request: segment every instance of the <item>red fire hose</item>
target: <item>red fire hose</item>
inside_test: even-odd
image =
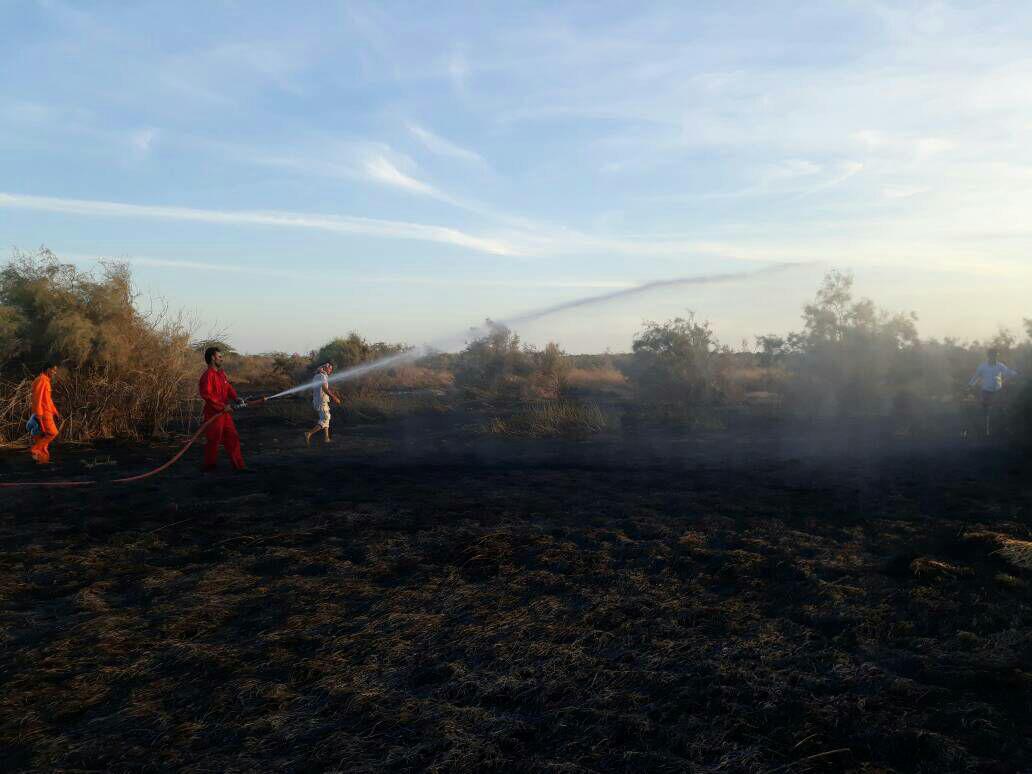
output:
[[[177,462],[215,419],[219,418],[222,414],[217,414],[201,424],[199,428],[180,450],[170,459],[159,467],[145,473],[134,476],[115,479],[105,482],[91,480],[87,481],[16,482],[0,482],[0,488],[45,487],[76,487],[91,486],[103,483],[127,483],[139,481],[150,477],[162,472]],[[265,402],[266,398],[261,398],[250,401],[246,401],[246,405],[260,405]]]

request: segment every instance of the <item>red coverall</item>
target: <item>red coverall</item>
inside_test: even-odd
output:
[[[231,415],[224,410],[229,402],[238,399],[237,393],[228,380],[224,372],[210,366],[199,379],[199,393],[204,402],[203,416],[205,420],[218,416],[206,429],[207,442],[205,448],[203,470],[211,470],[215,468],[219,443],[224,445],[234,467],[239,470],[245,469],[245,465],[240,448],[239,437]]]
[[[40,464],[46,464],[50,462],[49,445],[56,438],[58,431],[55,421],[55,417],[58,413],[51,396],[52,390],[51,380],[47,374],[43,373],[36,378],[32,385],[32,412],[36,417],[40,425],[42,432],[30,449],[32,457]]]

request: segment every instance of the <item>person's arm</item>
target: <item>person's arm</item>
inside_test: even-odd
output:
[[[44,388],[45,390],[45,398],[47,407],[51,413],[55,418],[60,419],[61,415],[52,398],[52,384],[46,384]]]
[[[34,382],[32,386],[31,405],[32,412],[37,418],[42,416],[44,411],[42,399],[43,395],[43,387],[41,382]]]
[[[1015,378],[1019,376],[1019,374],[1016,370],[1012,369],[1005,365],[1001,364],[1003,368],[1004,374],[1009,379]]]
[[[226,384],[228,396],[232,401],[240,401],[239,397],[234,387],[229,383],[227,378]]]
[[[207,370],[202,376],[199,385],[199,394],[207,407],[216,412],[225,411],[226,405],[215,397],[213,388],[211,372]]]
[[[969,382],[969,386],[973,387],[977,384],[982,381],[984,366],[984,364],[980,364],[976,369],[973,376]]]

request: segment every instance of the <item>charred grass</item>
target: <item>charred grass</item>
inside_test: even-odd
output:
[[[18,496],[1,526],[0,741],[7,769],[253,771],[743,771],[1020,771],[1032,764],[1032,635],[1029,628],[1029,571],[1000,551],[1030,540],[1025,473],[1008,477],[1009,456],[981,468],[968,458],[910,455],[905,466],[858,457],[832,467],[812,456],[776,453],[777,444],[719,437],[644,443],[616,454],[600,441],[592,454],[471,447],[406,455],[413,439],[353,435],[334,450],[277,449],[271,437],[254,459],[260,478],[203,480],[187,469],[142,489]]]

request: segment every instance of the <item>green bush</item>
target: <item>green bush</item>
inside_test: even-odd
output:
[[[850,274],[832,270],[826,275],[813,303],[804,306],[804,331],[787,336],[788,353],[786,361],[793,378],[790,387],[790,405],[803,414],[832,416],[881,413],[890,411],[896,395],[907,392],[922,375],[918,368],[916,315],[884,312],[868,299],[854,299],[852,291],[853,279]]]
[[[643,331],[636,336],[633,343],[634,360],[632,364],[632,375],[638,386],[641,397],[647,403],[698,406],[713,402],[720,394],[716,384],[718,354],[712,332],[707,321],[699,324],[691,314],[688,318],[675,318],[664,323],[646,322]]]
[[[312,361],[313,365],[319,365],[329,361],[335,369],[342,370],[367,362],[403,352],[408,348],[404,345],[381,342],[370,343],[354,331],[343,337],[335,338],[325,344],[313,354]]]
[[[532,351],[522,346],[519,336],[504,325],[488,320],[484,321],[487,333],[469,342],[466,347],[453,361],[455,384],[469,392],[508,397],[521,397],[524,383],[534,370]]]

